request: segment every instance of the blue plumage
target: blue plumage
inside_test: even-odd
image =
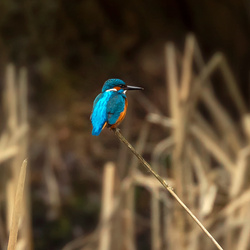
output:
[[[107,104],[107,109],[108,117],[107,121],[109,125],[111,125],[115,124],[120,116],[121,112],[125,111],[124,110],[125,104],[126,95],[125,97],[125,94],[120,93],[124,90],[121,90],[117,92],[113,92],[113,94],[109,100]]]
[[[111,92],[105,92],[98,95],[94,102],[93,111],[91,117],[91,121],[93,126],[92,135],[94,135],[98,136],[100,133],[104,125],[107,120],[108,116],[107,109],[107,103],[113,93]]]
[[[119,79],[110,79],[106,81],[103,86],[102,91],[103,92],[104,92],[117,86],[121,85],[126,86],[125,82]]]
[[[93,105],[93,110],[91,116],[91,121],[93,126],[92,135],[98,136],[102,130],[105,126],[113,128],[117,126],[123,119],[126,113],[126,109],[127,105],[126,96],[125,94],[127,90],[139,90],[143,89],[139,87],[127,86],[123,80],[117,79],[110,79],[105,82],[103,86],[102,91],[95,99]]]

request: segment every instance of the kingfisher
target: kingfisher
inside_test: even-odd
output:
[[[104,128],[115,128],[121,123],[124,118],[126,114],[128,103],[126,93],[129,90],[143,90],[143,88],[139,87],[126,85],[125,81],[118,79],[110,79],[105,82],[103,86],[102,91],[94,100],[92,113],[90,118],[93,126],[92,135],[98,136]]]

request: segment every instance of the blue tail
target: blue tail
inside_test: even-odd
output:
[[[92,135],[97,136],[101,133],[102,129],[103,128],[99,129],[101,128],[93,128],[92,131]]]

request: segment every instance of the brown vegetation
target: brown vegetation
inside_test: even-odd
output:
[[[142,155],[151,160],[151,164],[155,171],[160,174],[220,244],[227,250],[249,249],[250,220],[249,207],[249,189],[250,119],[247,108],[225,58],[222,53],[216,53],[206,64],[194,36],[188,35],[183,56],[172,43],[166,45],[167,102],[170,108],[170,117],[166,117],[158,108],[143,95],[138,95],[138,103],[147,104],[147,115],[139,134],[135,148]],[[63,250],[84,249],[131,249],[150,248],[144,245],[151,243],[151,249],[157,250],[164,249],[214,249],[213,245],[199,228],[153,177],[138,168],[139,162],[128,152],[122,148],[119,157],[119,163],[107,163],[104,167],[102,209],[99,225],[93,233],[79,237],[64,246]],[[6,70],[6,76],[4,92],[4,117],[6,122],[0,138],[0,156],[2,183],[1,204],[6,204],[6,208],[1,207],[0,228],[0,243],[2,249],[6,249],[10,231],[9,249],[32,249],[34,238],[31,224],[30,189],[30,173],[33,178],[37,178],[35,169],[31,172],[32,166],[28,166],[23,200],[22,193],[25,163],[21,169],[19,183],[18,178],[23,160],[27,157],[28,134],[27,109],[27,87],[26,72],[23,68],[16,75],[14,65],[9,65]],[[47,200],[50,211],[48,215],[51,220],[59,218],[63,204],[62,197],[67,198],[62,192],[62,186],[69,186],[72,180],[64,163],[55,138],[51,137],[43,172],[47,189]],[[220,102],[213,89],[212,75],[218,72],[223,76],[221,83],[230,96],[231,105],[237,110],[238,122],[234,121],[231,113]],[[148,141],[155,129],[165,131],[167,136],[152,147]],[[100,183],[99,174],[93,169],[83,173],[91,176],[91,180]],[[151,239],[138,240],[139,236],[150,229]],[[150,212],[149,217],[143,215],[141,208]],[[60,136],[69,136],[65,127]],[[148,203],[141,205],[143,199]],[[148,191],[142,196],[143,189]],[[15,243],[18,228],[18,237]]]

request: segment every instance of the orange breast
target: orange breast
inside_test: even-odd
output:
[[[127,99],[125,99],[125,104],[124,111],[120,113],[120,115],[115,124],[114,124],[109,128],[114,128],[118,126],[122,121],[125,117],[127,109],[128,103]]]

